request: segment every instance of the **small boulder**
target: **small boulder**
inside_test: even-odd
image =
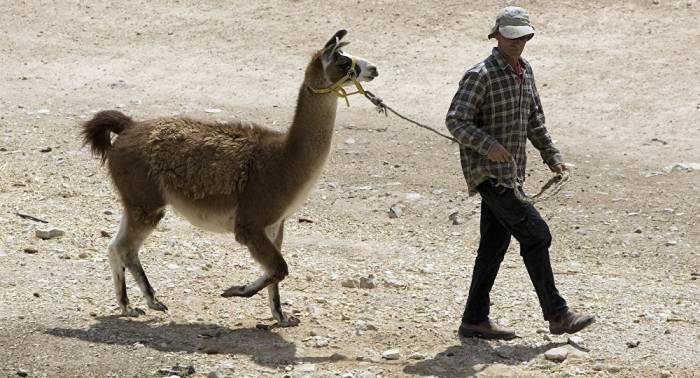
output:
[[[398,360],[400,357],[400,350],[398,349],[391,349],[382,353],[382,358],[388,360]]]
[[[567,357],[569,352],[567,348],[563,347],[556,347],[546,351],[544,355],[545,359],[552,361],[559,362],[565,361]]]
[[[53,228],[51,229],[40,229],[35,231],[35,235],[39,238],[45,240],[51,239],[65,235],[65,231],[61,229]]]

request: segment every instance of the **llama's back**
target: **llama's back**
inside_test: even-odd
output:
[[[204,199],[208,197],[235,196],[244,190],[250,176],[251,162],[261,150],[264,137],[274,137],[277,132],[246,122],[238,122],[223,124],[207,123],[185,118],[165,118],[144,122],[150,131],[146,142],[148,161],[152,176],[159,179],[165,192],[192,199]]]

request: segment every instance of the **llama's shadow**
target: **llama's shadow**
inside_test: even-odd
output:
[[[274,332],[253,328],[230,329],[213,324],[199,323],[178,324],[173,322],[166,324],[155,324],[155,320],[134,320],[115,316],[97,317],[97,322],[87,329],[55,328],[48,329],[45,333],[58,337],[73,338],[89,342],[131,346],[141,344],[145,347],[165,352],[181,352],[236,355],[248,355],[254,363],[269,367],[283,366],[296,362],[306,362],[317,363],[337,360],[337,355],[322,357],[297,357],[295,345]]]
[[[550,343],[540,346],[532,346],[515,343],[492,346],[488,341],[477,339],[466,339],[460,338],[461,344],[448,347],[445,351],[438,353],[434,357],[407,366],[403,369],[404,373],[412,375],[443,377],[470,377],[475,375],[486,367],[498,364],[503,365],[519,365],[523,362],[531,360],[539,355],[552,348],[564,345],[567,343]],[[506,372],[492,371],[496,375],[506,374]]]

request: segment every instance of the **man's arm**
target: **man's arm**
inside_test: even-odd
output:
[[[495,139],[480,129],[474,121],[477,115],[486,95],[486,88],[485,77],[481,76],[477,71],[469,70],[460,82],[459,88],[452,101],[446,117],[446,125],[451,134],[462,144],[483,155],[489,155],[489,150],[496,141]]]
[[[568,169],[564,163],[560,151],[555,147],[549,134],[545,126],[545,118],[540,99],[533,77],[532,87],[533,93],[533,99],[531,102],[530,116],[528,121],[527,136],[530,141],[539,151],[545,163],[549,166],[552,171],[559,173]]]

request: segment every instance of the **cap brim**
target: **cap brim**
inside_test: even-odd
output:
[[[508,39],[514,39],[519,38],[526,35],[535,34],[535,29],[528,25],[524,25],[522,26],[500,26],[498,29],[499,33],[504,37]]]

